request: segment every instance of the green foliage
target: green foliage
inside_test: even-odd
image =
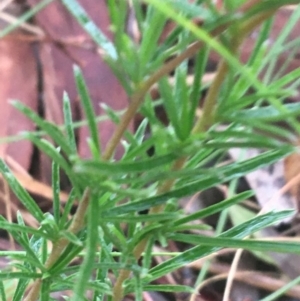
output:
[[[134,0],[133,4],[141,37],[139,45],[134,44],[124,29],[128,7],[123,1],[109,0],[107,5],[115,35],[114,43],[110,41],[95,24],[76,0],[61,1],[90,36],[105,52],[105,58],[131,99],[124,119],[120,118],[123,112],[115,112],[106,106],[107,116],[118,125],[116,134],[111,141],[111,152],[100,145],[98,122],[105,118],[95,115],[84,77],[79,67],[74,67],[75,80],[91,137],[89,141],[92,159],[84,160],[78,156],[74,129],[80,125],[73,123],[68,94],[63,97],[64,126],[48,123],[20,102],[13,102],[14,106],[40,127],[40,132],[21,133],[21,137],[31,141],[52,160],[53,214],[43,213],[34,200],[18,182],[4,162],[0,160],[0,171],[17,197],[38,223],[38,229],[25,225],[20,213],[15,224],[1,217],[0,228],[8,231],[24,250],[0,252],[0,256],[7,256],[13,263],[0,273],[0,299],[8,300],[6,289],[8,280],[18,279],[12,301],[23,300],[27,286],[32,285],[26,301],[51,300],[50,294],[55,291],[72,290],[72,301],[88,300],[85,292],[90,291],[93,300],[122,300],[125,294],[134,293],[137,300],[142,300],[142,291],[184,292],[193,293],[195,289],[180,285],[158,285],[152,281],[222,248],[231,247],[263,252],[272,251],[288,253],[300,253],[300,245],[290,242],[273,242],[248,239],[248,236],[288,216],[291,212],[271,212],[254,217],[212,237],[191,234],[191,230],[208,229],[208,225],[194,223],[252,197],[256,192],[234,193],[223,201],[187,215],[179,206],[179,199],[192,196],[202,190],[224,184],[230,185],[250,172],[274,163],[295,151],[291,143],[283,143],[291,138],[290,132],[276,127],[274,121],[286,121],[298,132],[299,125],[296,119],[300,111],[300,104],[284,105],[284,98],[295,93],[299,69],[271,80],[273,62],[284,49],[284,41],[300,12],[298,8],[270,51],[265,47],[272,25],[271,17],[277,8],[292,1],[264,1],[244,12],[238,12],[240,5],[249,1],[225,1],[225,11],[218,11],[212,4],[204,6],[204,2],[145,0],[149,7],[143,13],[141,1]],[[173,255],[161,264],[152,267],[154,245],[166,246],[168,240],[186,243],[188,249]],[[254,158],[218,165],[219,161],[231,147],[262,149],[262,153]],[[244,37],[262,23],[258,38],[247,63],[243,64],[237,59],[238,47]],[[219,54],[222,62],[214,81],[208,84],[202,83],[209,54],[212,49]],[[60,171],[66,174],[73,187],[63,207],[60,200]],[[126,132],[129,121],[133,119],[137,110],[145,117],[135,133]],[[123,156],[118,162],[110,157],[123,135],[127,139]],[[160,40],[163,29],[170,18],[178,25],[164,41]],[[154,113],[157,105],[163,106],[170,124],[164,125]],[[188,59],[195,59],[192,83],[185,81],[189,72]],[[157,101],[151,101],[150,90],[155,83],[160,95]],[[193,22],[192,17],[203,17],[204,25],[200,27]],[[198,114],[199,100],[204,97],[202,116]],[[78,200],[76,215],[69,219],[70,213]],[[174,83],[169,82],[169,74],[174,70]],[[0,36],[7,34],[12,28],[8,27],[1,32]],[[51,1],[43,1],[33,12]],[[260,75],[263,68],[267,68],[263,80]],[[146,133],[149,129],[152,135],[146,140]],[[40,136],[51,138],[53,144]],[[277,139],[264,134],[276,134]],[[149,149],[154,149],[154,154],[149,156]],[[29,17],[28,12],[19,22]]]

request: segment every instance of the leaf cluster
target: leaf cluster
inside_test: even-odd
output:
[[[300,14],[300,8],[295,11],[271,49],[265,47],[272,25],[272,15],[282,6],[297,1],[265,1],[251,5],[252,1],[224,1],[224,10],[219,10],[209,1],[171,1],[147,0],[147,10],[143,1],[133,0],[131,8],[125,1],[109,0],[107,4],[115,37],[114,42],[110,41],[88,16],[77,0],[61,0],[94,41],[105,53],[104,58],[131,99],[125,112],[121,114],[106,107],[107,116],[118,125],[106,149],[100,143],[101,122],[95,115],[89,93],[81,70],[75,65],[74,75],[90,134],[88,142],[92,156],[90,160],[83,160],[78,154],[74,130],[77,126],[73,121],[68,94],[63,97],[64,126],[58,126],[44,120],[22,103],[13,101],[13,105],[37,125],[41,132],[28,132],[20,134],[21,138],[29,140],[52,159],[53,213],[43,213],[29,194],[18,182],[3,160],[0,164],[0,171],[14,193],[39,224],[37,229],[25,225],[22,216],[13,224],[1,217],[0,228],[8,231],[23,250],[0,252],[11,260],[11,266],[0,272],[0,299],[7,300],[6,289],[11,279],[18,279],[12,301],[23,300],[27,287],[32,284],[25,301],[52,300],[51,293],[68,290],[73,292],[71,300],[75,301],[90,300],[121,300],[125,294],[134,293],[136,300],[142,300],[142,291],[193,292],[192,288],[180,285],[156,285],[155,280],[192,262],[227,247],[259,251],[300,253],[300,245],[295,243],[262,241],[249,238],[254,233],[290,215],[291,211],[271,212],[258,216],[211,237],[192,234],[192,230],[198,229],[200,220],[215,213],[221,212],[234,205],[253,196],[254,192],[233,193],[221,202],[187,215],[179,206],[179,199],[192,196],[200,191],[223,184],[233,183],[250,172],[274,163],[294,152],[291,132],[277,127],[275,122],[284,120],[297,134],[299,127],[297,117],[300,111],[300,104],[284,105],[284,100],[295,93],[299,80],[299,68],[285,75],[274,73],[274,65],[278,56],[288,47],[295,47],[296,41],[287,45],[285,40]],[[187,250],[169,256],[163,263],[153,266],[153,247],[157,244],[166,248],[168,240],[187,243]],[[218,164],[231,147],[261,149],[261,154],[254,158],[223,164]],[[242,40],[257,25],[261,25],[256,43],[246,64],[240,62],[237,55]],[[203,82],[209,55],[212,50],[220,54],[221,61],[212,84]],[[141,38],[136,44],[126,32],[126,20],[130,9],[134,11]],[[61,170],[69,177],[72,188],[66,204],[62,205],[59,195]],[[145,117],[134,133],[127,132],[127,126],[138,111]],[[165,26],[172,19],[176,25],[164,41],[160,39]],[[165,110],[169,124],[165,126],[155,113],[158,105]],[[120,141],[124,147],[124,155],[117,162],[112,155]],[[159,92],[159,99],[152,101],[150,91],[155,83]],[[199,101],[204,98],[203,110],[199,117]],[[199,27],[192,21],[196,17],[204,24]],[[190,70],[188,61],[194,59],[194,70]],[[71,211],[77,203],[77,212],[71,218]],[[193,76],[192,84],[186,80],[191,72]],[[12,28],[7,28],[0,35],[6,35]],[[173,83],[168,79],[173,71]],[[149,149],[153,149],[155,153],[149,156]]]

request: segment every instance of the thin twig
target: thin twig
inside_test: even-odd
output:
[[[235,254],[234,257],[232,264],[231,264],[227,279],[225,288],[223,296],[223,301],[229,301],[231,289],[237,272],[238,266],[241,256],[243,252],[243,249],[238,249]]]

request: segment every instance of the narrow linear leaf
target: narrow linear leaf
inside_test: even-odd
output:
[[[273,150],[264,153],[254,158],[219,168],[216,171],[206,178],[195,181],[185,186],[163,194],[138,201],[125,204],[108,210],[103,212],[102,215],[107,216],[113,216],[132,212],[136,212],[148,209],[152,207],[166,203],[169,200],[173,198],[179,198],[191,195],[197,192],[217,185],[233,179],[238,178],[252,171],[277,161],[292,152],[292,148],[285,149]]]
[[[73,189],[69,194],[68,199],[66,203],[61,217],[60,216],[59,228],[61,229],[65,229],[70,212],[75,201],[77,196],[75,189]]]
[[[151,278],[150,282],[170,272],[188,264],[193,261],[197,260],[221,249],[222,247],[216,243],[216,244],[208,246],[201,244],[194,247],[184,252],[179,255],[168,260],[156,266],[150,270]],[[270,225],[276,223],[276,221],[282,220],[284,218],[291,215],[291,211],[284,211],[282,212],[273,212],[258,216],[251,220],[230,229],[219,236],[221,238],[241,239]],[[176,240],[176,235],[180,235],[183,239],[182,234],[172,233],[168,235],[170,239]],[[300,250],[300,246],[298,244],[297,248],[298,252]],[[294,251],[296,245],[294,243]]]
[[[157,44],[160,37],[166,21],[166,17],[157,10],[156,10],[151,7],[147,8],[147,14],[146,19],[144,24],[144,28],[141,43],[139,49],[139,56],[140,66],[144,66],[144,69],[149,63],[149,61],[153,56],[157,48]],[[155,24],[155,27],[150,25]]]
[[[170,153],[170,154],[162,156],[155,158],[148,159],[135,162],[127,162],[113,163],[96,160],[89,160],[80,162],[74,166],[74,170],[79,173],[94,174],[100,175],[103,174],[108,175],[131,173],[146,172],[152,169],[156,169],[165,165],[171,163],[180,156],[180,154]]]
[[[38,115],[28,107],[21,103],[16,101],[11,102],[16,109],[17,109],[30,119],[48,135],[52,138],[55,143],[67,154],[71,153],[71,149],[66,141],[65,137],[59,128],[55,125],[51,123],[44,120]]]
[[[285,284],[287,285],[282,286],[282,287],[266,297],[260,300],[261,301],[268,301],[279,300],[277,299],[281,296],[290,289],[294,287],[295,286],[300,283],[300,276]]]
[[[78,274],[78,280],[75,286],[74,291],[74,297],[71,299],[74,301],[82,301],[84,298],[85,292],[91,273],[94,268],[94,262],[97,244],[98,244],[98,228],[99,210],[99,206],[98,199],[91,197],[89,201],[88,215],[87,220],[87,233],[86,254]]]
[[[60,215],[60,182],[59,165],[55,162],[53,162],[52,165],[52,181],[53,201],[53,208],[54,218],[57,224],[59,223]]]
[[[105,51],[106,55],[110,57],[113,61],[117,60],[118,55],[113,43],[109,41],[109,40],[100,29],[92,20],[87,14],[81,5],[75,0],[62,0],[62,2],[78,22],[95,42]]]
[[[261,251],[272,250],[272,252],[300,254],[300,247],[299,243],[295,242],[288,242],[256,240],[251,240],[249,239],[245,240],[226,238],[218,237],[212,238],[214,237],[200,237],[204,239],[196,239],[196,237],[191,238],[188,234],[185,238],[184,235],[180,234],[176,235],[175,233],[176,239],[170,235],[170,238],[179,241],[183,242],[196,244],[200,244],[204,246],[219,246],[223,248],[239,248],[246,249],[252,251]]]
[[[7,299],[6,297],[5,288],[3,282],[4,281],[0,281],[0,299],[4,301],[8,300]]]
[[[142,288],[146,291],[166,292],[177,293],[183,293],[181,292],[190,293],[194,293],[195,291],[194,289],[188,286],[182,285],[146,285]]]
[[[101,221],[104,222],[124,222],[128,223],[149,222],[158,222],[170,220],[176,220],[179,216],[178,214],[174,213],[163,213],[159,214],[151,214],[134,216],[130,215],[126,216],[125,215],[117,216],[110,216],[106,218],[105,216],[101,216]]]
[[[43,152],[47,155],[61,167],[66,173],[69,177],[72,182],[73,180],[73,184],[75,183],[74,179],[74,174],[69,164],[64,158],[61,154],[59,154],[58,150],[54,148],[54,146],[46,140],[42,139],[39,139],[30,133],[25,133],[24,136],[25,137],[31,141]]]
[[[261,120],[266,120],[273,121],[285,119],[287,117],[292,116],[299,115],[300,111],[300,103],[293,103],[291,104],[285,104],[283,107],[287,110],[285,111],[287,112],[283,113],[278,110],[273,106],[269,106],[260,108],[241,110],[237,112],[234,112],[230,114],[222,116],[224,119],[229,120],[238,118],[238,119],[242,120],[246,118],[246,119],[250,119],[254,121],[258,119]]]
[[[21,225],[14,224],[7,221],[6,222],[2,221],[0,221],[0,228],[3,229],[7,230],[8,232],[17,231],[24,233],[32,234],[49,239],[51,239],[48,234],[40,230],[39,230],[29,227]]]
[[[63,106],[64,120],[68,142],[71,151],[71,155],[72,154],[76,155],[77,153],[76,138],[75,140],[74,127],[72,117],[72,113],[71,109],[70,100],[68,95],[65,91],[63,97]]]
[[[233,197],[208,207],[198,212],[196,212],[187,216],[183,218],[179,219],[176,220],[173,225],[177,226],[190,222],[190,221],[199,220],[216,213],[226,209],[227,208],[242,201],[251,197],[255,194],[253,191],[245,191]]]
[[[31,214],[32,216],[36,218],[37,221],[41,222],[44,218],[44,217],[43,213],[39,207],[31,197],[27,191],[23,188],[17,180],[2,159],[1,161],[0,159],[0,171],[3,176],[8,183],[10,187],[18,198]]]
[[[78,92],[80,96],[81,100],[85,113],[88,123],[90,133],[93,144],[96,150],[97,154],[95,154],[95,157],[99,158],[100,156],[101,150],[100,146],[99,135],[96,121],[96,117],[88,91],[83,75],[79,67],[78,66],[74,66],[74,74]]]
[[[0,274],[0,280],[20,279],[26,279],[30,280],[40,278],[42,277],[42,274],[38,273],[32,273],[26,272],[28,273],[22,272],[6,272],[2,271]]]
[[[28,279],[24,279],[20,278],[17,285],[13,298],[13,301],[22,301],[28,284],[30,280]]]
[[[192,33],[198,38],[213,49],[223,57],[228,63],[231,66],[237,71],[246,79],[253,84],[258,91],[265,91],[266,89],[253,73],[239,62],[224,46],[215,39],[210,36],[209,32],[195,25],[190,19],[185,17],[181,14],[179,14],[172,8],[166,2],[158,0],[146,0],[146,2],[152,5],[159,10],[168,17],[174,20]]]

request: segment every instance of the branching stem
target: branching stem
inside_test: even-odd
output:
[[[112,139],[110,147],[106,150],[104,158],[107,160],[112,156],[113,152],[127,127],[130,121],[133,117],[136,111],[142,102],[144,96],[151,86],[163,76],[167,74],[174,69],[184,60],[188,58],[198,51],[203,44],[200,42],[196,42],[185,52],[165,65],[148,79],[142,89],[142,93],[138,93],[139,98],[134,98],[132,103],[125,114],[126,118],[122,119],[120,125]],[[226,61],[222,60],[219,65],[217,70],[217,74],[205,98],[202,117],[198,119],[193,129],[192,133],[200,133],[205,131],[213,124],[215,115],[215,109],[219,91],[228,71],[228,65]],[[236,53],[243,40],[253,29],[275,13],[277,10],[271,10],[253,17],[241,26],[241,32],[239,37],[232,37],[232,52]],[[121,270],[114,287],[113,292],[113,301],[121,301],[124,296],[123,282],[130,276],[130,270]],[[175,182],[175,179],[169,179],[162,183],[157,192],[158,195],[171,190]],[[148,238],[146,237],[136,246],[133,252],[136,259],[139,259],[147,244]],[[175,162],[172,168],[173,171],[182,169],[187,159],[186,157],[182,157]],[[161,205],[151,208],[149,214],[159,213],[163,211],[165,206]],[[221,33],[224,29],[222,30],[217,32]]]
[[[84,192],[82,199],[73,218],[72,222],[68,229],[71,233],[76,234],[81,230],[84,224],[84,218],[88,207],[90,191],[87,188]],[[52,267],[59,258],[69,243],[69,239],[62,237],[54,244],[51,252],[45,264],[45,268],[48,269]],[[23,301],[35,301],[38,299],[42,283],[42,279],[37,279],[33,284],[29,293]]]

